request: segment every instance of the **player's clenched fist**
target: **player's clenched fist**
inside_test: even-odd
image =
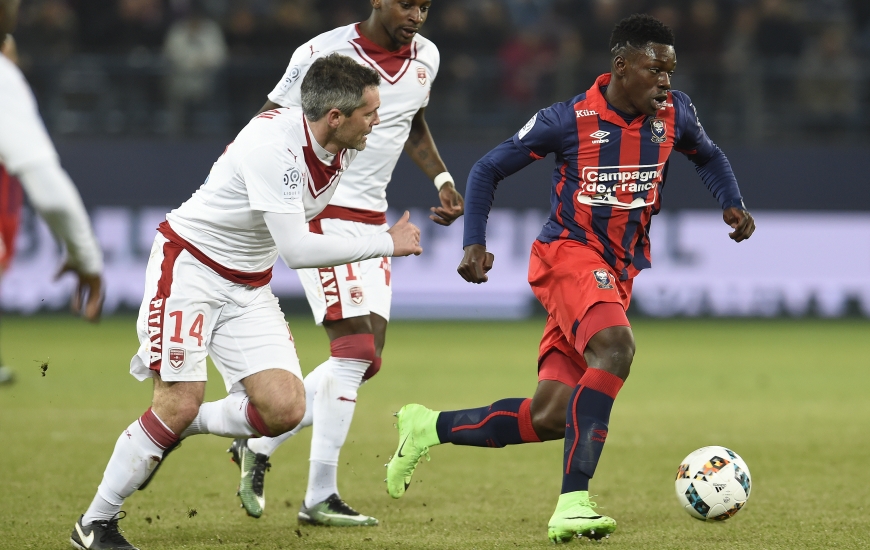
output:
[[[392,226],[388,231],[392,238],[394,247],[393,256],[397,256],[420,255],[423,250],[420,245],[420,229],[409,221],[410,214],[406,210],[401,219]]]
[[[468,282],[479,284],[488,281],[488,276],[485,274],[493,267],[494,259],[494,255],[486,251],[484,245],[474,244],[464,248],[465,254],[457,270],[460,275]]]
[[[755,230],[755,224],[754,219],[748,211],[734,207],[731,207],[724,210],[723,215],[723,220],[735,230],[729,234],[729,237],[738,242],[748,239]]]

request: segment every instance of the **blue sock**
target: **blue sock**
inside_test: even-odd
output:
[[[517,398],[509,398],[498,401],[487,407],[454,411],[445,411],[440,413],[436,423],[437,434],[441,443],[452,443],[458,445],[501,448],[506,445],[540,441],[535,433],[531,423],[530,408],[531,399]]]
[[[599,369],[589,368],[580,380],[569,401],[567,412],[564,453],[562,493],[581,491],[588,491],[590,480],[593,476],[601,455],[608,431],[609,417],[616,396],[623,383],[621,379],[616,376]]]

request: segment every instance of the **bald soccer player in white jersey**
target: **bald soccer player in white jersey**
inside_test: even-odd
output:
[[[386,256],[420,254],[419,229],[409,223],[407,212],[395,226],[369,235],[347,238],[310,233],[307,224],[328,204],[343,173],[366,143],[368,134],[379,121],[378,74],[337,53],[315,61],[302,83],[302,107],[272,109],[255,117],[227,147],[198,191],[160,224],[146,271],[145,292],[136,326],[141,347],[131,361],[130,373],[140,381],[151,378],[154,384],[152,406],[121,433],[91,505],[75,524],[70,540],[76,549],[127,550],[134,548],[118,529],[123,501],[149,481],[169,451],[175,449],[182,438],[202,433],[228,437],[277,436],[297,426],[305,412],[304,386],[293,340],[269,283],[272,267],[279,255],[292,268],[317,267]],[[210,356],[223,378],[229,396],[221,400],[202,404],[207,376],[206,356]]]
[[[438,153],[423,114],[441,61],[434,43],[416,34],[429,13],[430,0],[372,0],[373,11],[367,21],[331,30],[298,47],[283,78],[271,93],[263,109],[300,104],[299,82],[316,58],[337,51],[376,71],[381,75],[382,122],[369,137],[369,144],[343,178],[342,183],[326,209],[311,222],[311,230],[329,235],[350,237],[383,231],[386,221],[386,188],[403,149],[436,185],[442,206],[432,208],[431,220],[446,227],[463,213],[463,201]],[[305,523],[336,526],[378,525],[377,519],[357,512],[340,498],[337,485],[337,468],[340,451],[349,431],[360,384],[379,371],[391,304],[391,275],[388,257],[316,270],[298,271],[317,324],[323,324],[330,340],[330,357],[305,377],[307,412],[299,427],[281,437],[234,441],[230,450],[241,471],[239,497],[249,516],[260,517],[265,506],[264,479],[269,457],[282,442],[313,423],[308,487],[297,519]]]
[[[18,0],[0,0],[0,102],[0,185],[11,185],[10,175],[16,177],[33,207],[47,223],[55,237],[65,244],[67,257],[60,272],[72,272],[78,277],[78,284],[72,298],[72,309],[76,312],[82,311],[85,318],[92,321],[99,320],[102,304],[102,253],[94,236],[88,216],[78,192],[65,170],[61,167],[59,158],[39,114],[35,98],[20,70],[6,54],[13,55],[14,50],[11,36],[7,37],[17,24]],[[0,260],[5,267],[10,258],[13,242],[9,241],[0,249]],[[11,369],[0,367],[0,383],[12,382],[13,377]],[[17,225],[15,220],[1,219],[0,227],[13,233]],[[18,213],[2,211],[0,218],[10,215],[15,217]]]

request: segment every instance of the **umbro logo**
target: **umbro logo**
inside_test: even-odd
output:
[[[609,139],[604,139],[611,133],[603,130],[599,130],[590,134],[593,139],[592,144],[609,143]]]

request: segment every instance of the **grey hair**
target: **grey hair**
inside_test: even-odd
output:
[[[301,84],[301,100],[303,112],[308,120],[315,121],[320,119],[332,109],[337,108],[346,116],[351,116],[353,112],[364,104],[363,95],[366,88],[380,86],[380,75],[374,70],[364,66],[344,55],[334,53],[316,60],[309,69]]]

